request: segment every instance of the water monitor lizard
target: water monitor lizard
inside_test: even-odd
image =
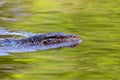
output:
[[[26,38],[16,39],[6,39],[0,40],[0,54],[6,54],[7,56],[7,52],[30,52],[39,50],[43,50],[56,48],[65,47],[74,47],[78,45],[82,42],[82,38],[81,40],[77,35],[71,34],[66,34],[59,32],[53,32],[55,33],[40,34],[32,36]]]

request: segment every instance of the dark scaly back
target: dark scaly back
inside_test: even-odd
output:
[[[45,38],[45,34],[40,34],[42,35],[38,35],[26,38],[17,40],[17,42],[21,43],[22,44],[35,44],[39,43]]]
[[[45,34],[37,35],[30,37],[22,39],[17,40],[18,43],[21,44],[37,44],[41,45],[43,40],[47,38],[55,36],[53,37],[56,37],[58,35],[64,36],[66,35],[60,32],[53,32],[55,33],[51,33]]]

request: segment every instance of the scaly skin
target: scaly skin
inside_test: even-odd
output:
[[[28,48],[30,52],[31,51],[42,50],[55,48],[66,47],[74,47],[78,45],[79,45],[80,41],[81,42],[83,41],[77,36],[73,34],[64,34],[60,32],[55,32],[57,33],[53,33],[43,34],[37,35],[26,38],[20,39],[9,39],[1,40],[0,43],[0,49],[1,47],[0,51],[3,52],[23,52],[21,51],[22,49],[24,53],[24,51],[27,52]]]

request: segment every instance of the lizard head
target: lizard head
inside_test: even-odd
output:
[[[77,35],[71,34],[66,34],[59,32],[55,32],[57,33],[53,33],[43,34],[45,35],[41,42],[42,45],[49,46],[63,47],[67,46],[65,47],[75,47],[79,45],[83,40],[79,37]]]

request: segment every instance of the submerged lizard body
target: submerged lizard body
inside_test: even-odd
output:
[[[9,39],[1,40],[0,43],[0,53],[3,52],[3,53],[10,52],[27,52],[31,51],[29,52],[33,51],[42,50],[56,48],[65,47],[69,46],[67,47],[73,47],[79,45],[80,41],[81,42],[83,41],[77,36],[73,34],[64,34],[60,32],[55,32],[57,33],[53,33],[43,34],[37,35],[26,38],[20,39]]]

